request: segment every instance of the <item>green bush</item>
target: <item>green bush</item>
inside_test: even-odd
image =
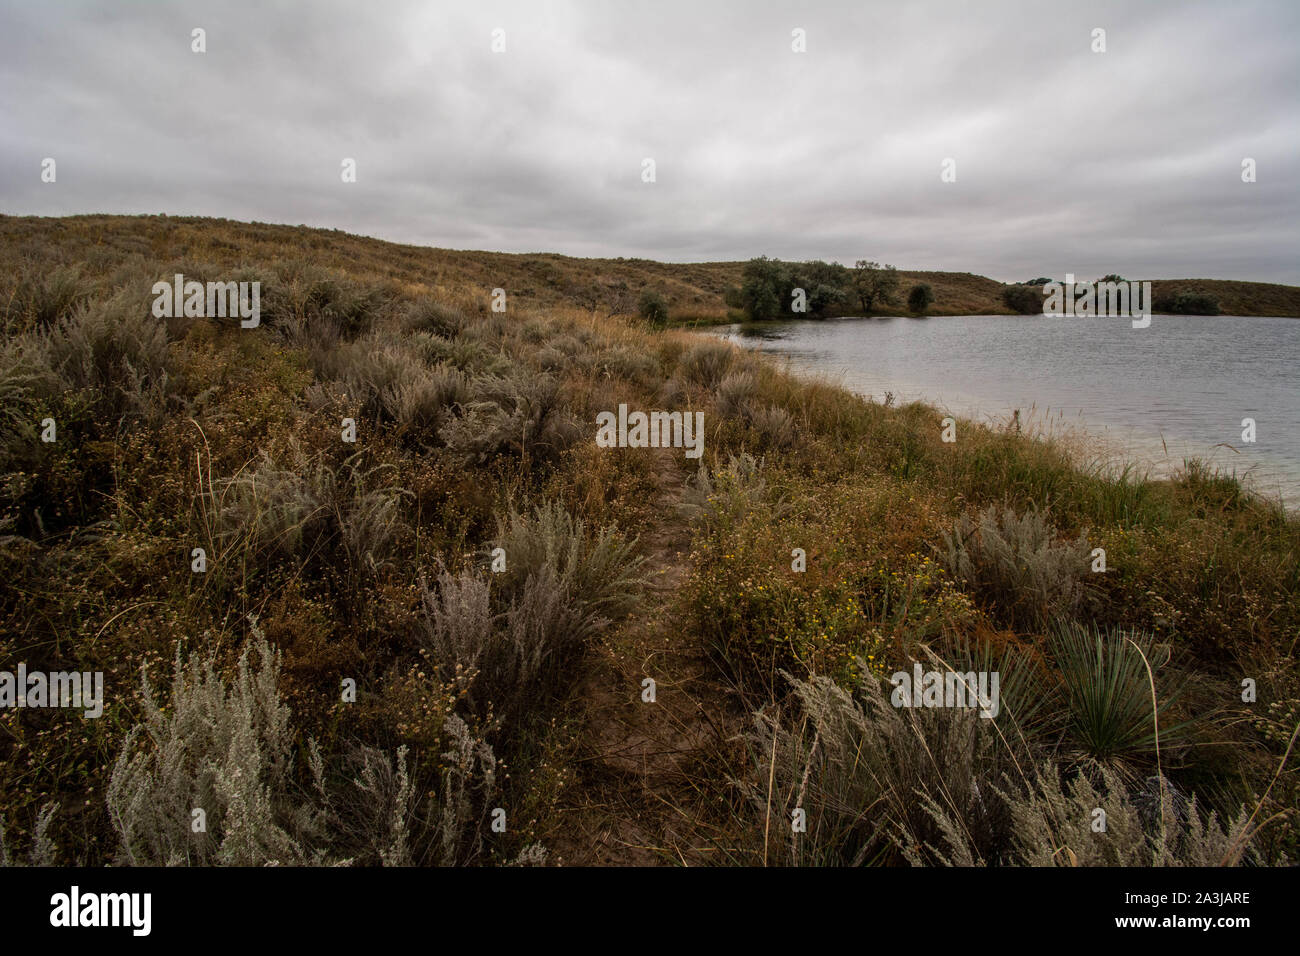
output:
[[[1165,665],[1169,648],[1158,648],[1150,635],[1118,629],[1106,631],[1064,621],[1054,628],[1050,648],[1061,674],[1065,708],[1069,716],[1067,734],[1082,752],[1099,761],[1151,755],[1163,747],[1167,757],[1186,740],[1188,724],[1169,722],[1166,711],[1179,699],[1185,682]]]
[[[1218,301],[1209,295],[1186,290],[1173,292],[1164,292],[1154,297],[1152,305],[1153,311],[1169,314],[1210,315],[1219,315],[1220,309]]]
[[[882,265],[876,261],[860,260],[855,263],[852,275],[853,291],[864,313],[870,314],[877,303],[889,304],[893,302],[899,281],[897,271],[893,265]]]
[[[638,315],[653,325],[662,327],[668,323],[668,307],[666,301],[657,291],[647,290],[642,293],[638,302]]]
[[[1044,297],[1040,287],[1029,285],[1009,285],[1002,291],[1002,299],[1005,305],[1014,313],[1027,315],[1042,314]]]
[[[922,314],[926,312],[934,301],[934,295],[931,287],[927,284],[916,284],[909,293],[907,303],[909,310],[915,313]]]

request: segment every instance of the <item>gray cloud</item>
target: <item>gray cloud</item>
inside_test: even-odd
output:
[[[1047,274],[1222,277],[1300,283],[1299,7],[1292,3],[781,3],[599,3],[242,2],[114,5],[3,2],[0,38],[0,209],[11,214],[162,212],[318,225],[431,246],[690,260],[776,255],[785,258],[881,259],[907,268],[967,270],[1012,280]],[[40,161],[50,155],[58,161],[58,183],[40,183]],[[1239,165],[1247,155],[1258,162],[1259,182],[1242,184]],[[340,183],[341,158],[356,157],[359,182]],[[207,29],[208,53],[190,53],[190,29]],[[1092,28],[1107,30],[1107,53],[1090,52]],[[656,159],[657,183],[640,182],[642,158]],[[790,33],[806,29],[808,53],[791,53]],[[507,52],[490,52],[490,31],[506,29]],[[940,162],[957,162],[957,183],[940,182]]]

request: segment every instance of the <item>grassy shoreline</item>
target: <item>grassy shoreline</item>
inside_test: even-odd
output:
[[[674,807],[646,838],[660,859],[741,863],[1061,863],[1060,845],[1080,864],[1281,863],[1296,856],[1294,731],[1300,718],[1300,521],[1193,463],[1174,480],[1114,479],[1080,470],[1061,446],[963,419],[946,443],[939,411],[919,403],[894,408],[787,374],[760,356],[681,330],[656,331],[537,282],[522,295],[485,260],[460,273],[442,254],[326,232],[208,221],[79,217],[69,220],[0,220],[6,262],[0,558],[0,668],[103,670],[108,691],[103,719],[32,707],[0,710],[3,832],[11,858],[67,862],[461,864],[594,860],[572,820],[600,812],[627,826],[646,770],[610,762],[600,728],[700,711],[705,730],[671,738],[672,765],[655,766],[656,805]],[[881,679],[914,663],[1004,674],[1001,715],[888,707]],[[196,278],[261,280],[262,326],[149,315],[151,284],[178,272]],[[705,457],[691,462],[677,449],[595,447],[595,414],[619,407],[704,411]],[[645,676],[661,685],[663,712],[638,710]],[[601,660],[617,686],[608,697],[589,691]],[[1108,835],[1092,833],[1088,812],[1102,805],[1113,822]],[[664,668],[694,668],[689,698]],[[494,287],[508,289],[507,312],[491,311]],[[190,831],[193,808],[206,809],[207,832]],[[56,420],[57,441],[39,440],[44,419]],[[343,418],[357,423],[355,444],[342,439]]]

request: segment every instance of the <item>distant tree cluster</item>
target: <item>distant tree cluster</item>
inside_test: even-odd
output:
[[[1201,315],[1218,315],[1220,311],[1219,303],[1215,298],[1206,294],[1187,290],[1171,290],[1154,296],[1152,307],[1155,312],[1170,314]]]
[[[1041,284],[1036,280],[1031,284],[1012,284],[1005,287],[1002,293],[1002,298],[1004,303],[1010,311],[1019,314],[1029,315],[1042,313],[1044,298],[1042,286],[1052,280],[1043,280]]]
[[[1220,314],[1220,304],[1213,296],[1190,289],[1173,288],[1160,291],[1154,297],[1151,308],[1156,312],[1168,314],[1215,315]],[[1044,298],[1042,287],[1054,280],[1043,276],[1026,282],[1009,284],[1003,290],[1001,298],[1010,311],[1022,314],[1041,314]],[[1121,283],[1129,281],[1119,274],[1112,273],[1099,278],[1097,283]]]
[[[840,263],[823,261],[789,262],[763,256],[751,260],[743,267],[741,287],[727,290],[725,298],[728,305],[743,312],[747,320],[758,321],[786,317],[824,318],[835,309],[858,307],[868,314],[878,304],[892,304],[899,284],[895,267],[861,259],[852,270]],[[926,308],[934,301],[931,293]]]

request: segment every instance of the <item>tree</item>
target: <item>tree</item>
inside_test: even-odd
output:
[[[810,315],[821,317],[825,315],[829,309],[844,301],[850,282],[849,269],[838,263],[828,263],[818,259],[800,264],[797,268],[797,274],[792,277],[792,287],[804,288],[807,299],[807,310]]]
[[[752,276],[744,280],[741,289],[741,306],[750,320],[759,321],[773,318],[779,313],[781,304],[777,294],[769,283],[761,277]]]
[[[1006,286],[1002,293],[1003,302],[1012,312],[1029,315],[1042,313],[1044,298],[1042,290],[1037,287],[1029,285],[1014,284]]]
[[[780,260],[770,259],[764,255],[748,261],[743,269],[740,296],[741,307],[752,321],[759,321],[774,318],[783,311],[782,297],[789,280],[788,270]]]
[[[644,319],[656,326],[663,326],[667,324],[668,318],[668,307],[663,297],[657,292],[647,288],[641,295],[638,304],[638,314]]]
[[[741,288],[727,291],[725,300],[730,307],[743,309],[750,320],[762,320],[784,315],[800,317],[823,317],[828,310],[844,301],[850,284],[849,270],[841,264],[816,260],[799,263],[790,263],[761,256],[747,262],[743,268]],[[797,312],[794,307],[801,301],[803,306]]]
[[[899,282],[897,271],[892,265],[881,266],[877,261],[859,260],[855,264],[852,280],[853,288],[864,311],[870,313],[877,301],[887,304],[891,303]]]
[[[920,314],[925,313],[934,300],[934,295],[930,285],[922,283],[913,286],[908,296],[907,304],[910,311]]]

